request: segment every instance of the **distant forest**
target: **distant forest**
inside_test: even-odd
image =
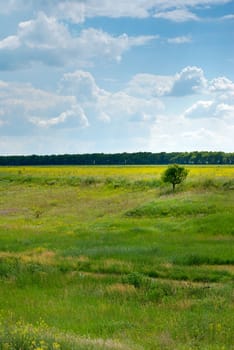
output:
[[[29,155],[25,156],[21,155],[13,156],[0,156],[0,165],[5,166],[48,165],[156,165],[171,164],[175,163],[180,164],[234,164],[234,153],[196,151],[194,152],[176,152],[168,153],[164,152],[158,153],[145,152],[127,153],[103,154],[105,153],[81,154],[48,155]]]

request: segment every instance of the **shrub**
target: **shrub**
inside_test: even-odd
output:
[[[128,275],[123,277],[123,283],[126,283],[132,285],[136,288],[140,288],[143,284],[145,279],[143,275],[137,272],[133,272],[129,274]]]

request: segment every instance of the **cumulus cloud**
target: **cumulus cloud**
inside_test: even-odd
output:
[[[229,79],[225,77],[219,77],[210,81],[209,86],[209,90],[212,92],[221,92],[234,91],[234,83]]]
[[[234,83],[229,79],[225,77],[217,77],[209,82],[208,88],[208,92],[217,100],[222,104],[233,104],[234,98]]]
[[[193,104],[192,106],[185,110],[184,115],[184,117],[191,118],[215,118],[232,121],[233,124],[234,120],[234,104],[232,103],[233,104],[222,103],[218,97],[217,99],[213,100],[200,100]]]
[[[189,66],[184,68],[181,72],[176,74],[174,80],[172,88],[170,92],[171,95],[176,96],[181,96],[190,95],[201,92],[205,89],[207,85],[207,81],[201,68],[194,66]]]
[[[69,63],[74,63],[81,65],[96,59],[103,58],[120,61],[124,52],[135,46],[141,46],[156,38],[156,36],[145,36],[131,37],[126,34],[118,36],[113,36],[101,30],[90,28],[82,30],[79,35],[73,37],[64,24],[59,22],[53,17],[49,17],[40,11],[36,19],[31,20],[19,23],[18,30],[16,35],[7,37],[0,41],[0,67],[3,69],[13,69],[22,66],[27,66],[31,63],[36,61],[49,65],[65,65]],[[14,50],[14,55],[11,54]]]
[[[60,91],[64,93],[72,93],[76,95],[79,102],[84,110],[89,111],[90,115],[96,114],[98,119],[106,122],[115,119],[125,119],[129,117],[133,120],[143,120],[145,113],[152,114],[164,108],[163,103],[156,98],[150,97],[151,98],[141,97],[137,97],[126,91],[119,91],[112,93],[101,88],[97,85],[93,76],[88,72],[78,70],[72,73],[68,73],[64,75],[60,83]]]
[[[33,126],[42,127],[53,127],[61,125],[64,127],[71,127],[71,119],[73,127],[84,127],[88,126],[88,121],[81,107],[77,105],[76,97],[67,95],[60,95],[35,88],[29,84],[3,83],[0,83],[0,111],[1,109],[0,122],[1,126],[0,131],[0,135],[16,134],[27,134],[33,131]]]
[[[38,14],[37,19],[23,22],[20,22],[18,28],[18,34],[17,34],[20,44],[28,47],[34,49],[44,49],[65,48],[71,44],[70,41],[72,39],[68,30],[63,24],[59,23],[56,19],[52,17],[48,17],[42,12]]]
[[[192,106],[186,109],[183,115],[187,118],[216,118],[225,120],[229,120],[232,124],[234,121],[234,86],[233,82],[229,79],[225,77],[218,77],[210,81],[204,80],[203,87],[207,87],[204,91],[205,95],[210,97],[209,101],[204,99],[196,101]]]
[[[93,76],[89,72],[80,70],[76,70],[75,72],[65,73],[62,78],[59,85],[59,91],[67,94],[76,95],[79,101],[86,103],[97,101],[97,99],[108,94],[106,91],[98,87]]]
[[[184,96],[197,94],[202,93],[207,89],[207,80],[202,69],[198,67],[194,66],[188,66],[183,69],[178,73],[173,76],[162,76],[147,74],[138,74],[134,76],[128,84],[126,91],[127,91],[135,95],[154,96]]]

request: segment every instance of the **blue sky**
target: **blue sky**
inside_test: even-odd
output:
[[[234,140],[234,2],[229,0],[85,0],[11,0],[7,2],[0,0],[0,154],[47,154],[103,152],[107,153],[145,151],[160,152],[204,150],[233,152]]]

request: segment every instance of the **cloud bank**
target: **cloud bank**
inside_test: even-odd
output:
[[[18,136],[25,136],[46,137],[50,129],[60,133],[69,130],[80,134],[80,130],[87,130],[94,144],[100,141],[92,139],[92,132],[100,132],[100,137],[110,139],[118,133],[124,137],[128,136],[132,143],[136,142],[148,150],[163,150],[167,145],[167,149],[172,151],[180,139],[180,150],[186,150],[212,148],[220,146],[221,141],[224,150],[230,150],[234,128],[234,105],[231,97],[234,92],[234,83],[226,77],[218,77],[209,81],[201,68],[188,66],[173,76],[163,76],[140,74],[133,77],[121,90],[114,92],[109,91],[98,86],[94,77],[90,72],[78,70],[64,74],[58,83],[58,92],[54,93],[36,88],[29,84],[12,83],[0,81],[0,134],[3,138]],[[177,100],[179,95],[189,99],[193,98],[195,102],[178,114],[173,113],[170,107]],[[143,133],[148,136],[140,137]],[[121,136],[117,142],[121,142]]]

